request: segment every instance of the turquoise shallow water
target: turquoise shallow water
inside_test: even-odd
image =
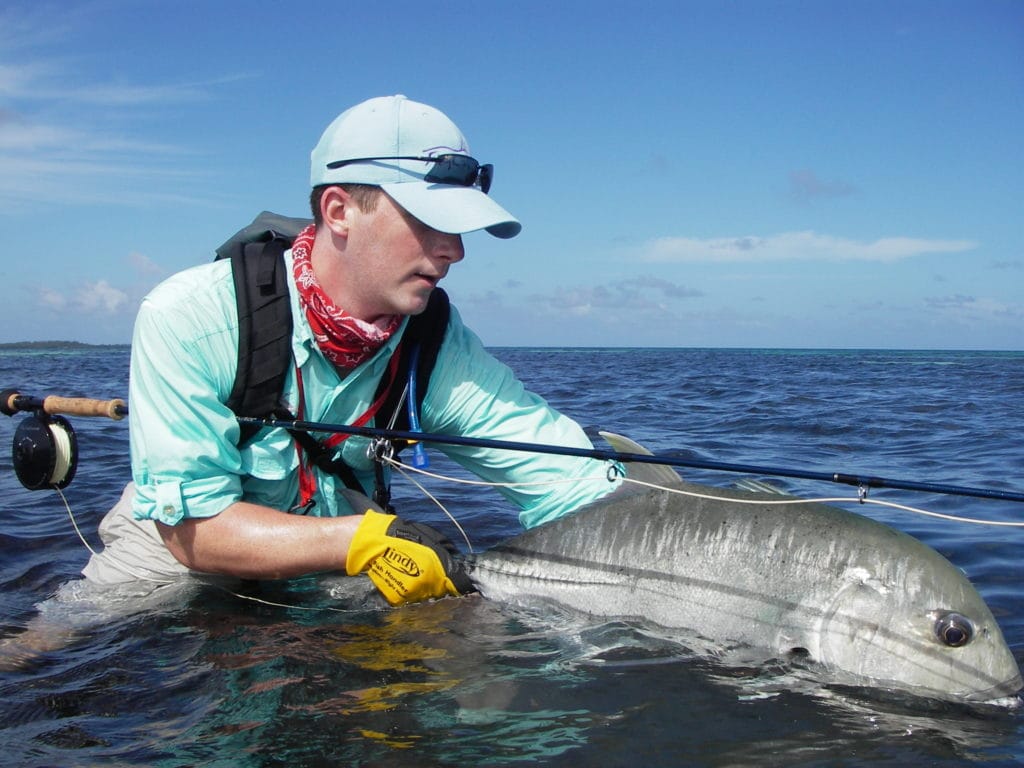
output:
[[[88,557],[55,493],[24,491],[12,474],[9,448],[18,419],[0,419],[0,635],[14,635],[41,616],[81,625],[82,634],[23,669],[0,672],[0,764],[21,765],[545,765],[960,765],[967,760],[1007,766],[1024,761],[1024,715],[1020,710],[986,712],[807,685],[778,663],[723,666],[688,649],[687,638],[668,638],[626,622],[589,626],[567,615],[520,615],[476,599],[452,600],[391,611],[365,609],[346,597],[346,580],[306,578],[285,583],[243,585],[233,594],[209,586],[176,593],[126,613],[76,611],[49,598],[76,575]],[[497,349],[532,388],[587,426],[626,433],[655,451],[693,458],[1021,490],[1024,486],[1024,353],[1001,352],[580,349]],[[1024,588],[1020,566],[1024,530],[963,525],[869,507],[861,510],[925,540],[966,572],[996,614],[1018,663],[1024,658]],[[126,391],[128,350],[115,348],[64,352],[0,352],[0,385],[34,393],[121,397]],[[127,429],[123,423],[75,418],[82,463],[66,494],[77,521],[93,543],[96,524],[127,480]],[[516,518],[495,493],[431,483],[481,548],[518,531]],[[1024,504],[937,495],[877,491],[877,495],[942,512],[1001,520],[1024,520]],[[395,488],[402,513],[444,524],[415,488],[403,483]],[[800,480],[772,479],[778,487],[802,495],[853,494],[851,489]],[[725,485],[736,479],[722,473],[688,471],[691,480]],[[244,596],[285,604],[286,608],[252,602]],[[450,468],[432,452],[437,469]]]

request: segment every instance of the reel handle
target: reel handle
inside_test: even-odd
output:
[[[121,420],[129,411],[122,399],[103,400],[57,396],[53,395],[42,398],[23,395],[12,389],[0,391],[0,412],[11,417],[16,411],[41,411],[47,415],[65,414],[91,417],[96,416],[107,417],[114,420]]]

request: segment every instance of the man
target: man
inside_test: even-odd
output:
[[[133,484],[100,526],[106,548],[83,571],[92,582],[165,581],[187,573],[216,574],[255,579],[276,579],[323,571],[367,572],[391,604],[461,593],[471,588],[450,556],[454,549],[437,532],[370,508],[332,476],[311,467],[288,431],[267,428],[240,446],[236,416],[225,404],[234,379],[238,352],[238,319],[230,261],[217,261],[187,270],[162,283],[143,301],[134,332],[129,395]],[[461,234],[482,229],[502,239],[517,235],[521,224],[488,196],[493,167],[473,161],[461,131],[437,109],[396,96],[372,99],[343,112],[328,127],[310,155],[313,225],[299,235],[286,257],[293,321],[293,364],[282,395],[286,408],[304,419],[350,425],[371,413],[375,392],[411,316],[423,312],[434,288],[465,255]],[[521,386],[510,370],[487,353],[453,307],[419,418],[423,431],[591,447],[580,427]],[[520,520],[528,527],[561,516],[613,490],[599,461],[452,446],[444,452],[486,480],[508,482],[590,477],[588,483],[519,486],[503,492],[521,508]],[[363,439],[342,441],[338,453],[367,488],[374,471]]]

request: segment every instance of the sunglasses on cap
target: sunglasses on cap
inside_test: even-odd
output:
[[[479,186],[483,193],[488,193],[492,183],[494,170],[492,164],[481,164],[473,158],[466,155],[456,154],[446,154],[432,157],[420,156],[404,156],[370,157],[334,161],[326,165],[327,169],[336,169],[350,164],[388,160],[409,160],[433,163],[433,166],[424,177],[425,182],[465,186]]]

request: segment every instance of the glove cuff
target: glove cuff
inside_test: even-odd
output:
[[[351,541],[346,561],[346,571],[348,575],[353,576],[363,572],[369,567],[370,563],[387,548],[386,537],[388,529],[396,519],[395,515],[380,513],[368,508]]]

